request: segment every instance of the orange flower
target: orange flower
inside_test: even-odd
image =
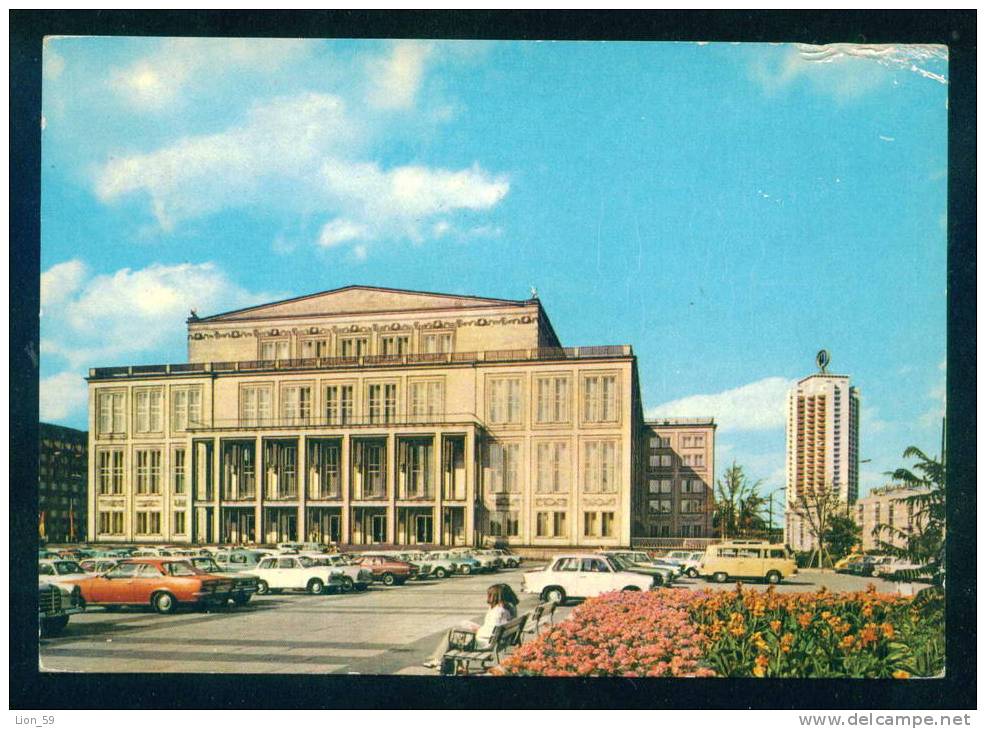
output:
[[[863,631],[860,631],[860,639],[863,646],[865,646],[871,643],[875,643],[878,639],[877,627],[874,623],[869,623],[864,626]]]
[[[806,629],[811,622],[813,617],[810,613],[804,612],[806,613],[801,613],[798,617],[798,622],[802,628],[802,629]]]
[[[771,630],[776,633],[780,631],[782,625],[781,621],[777,620],[771,620],[770,623]]]
[[[884,636],[887,640],[894,638],[894,630],[893,626],[889,623],[883,623],[881,627]]]
[[[861,611],[861,613],[864,617],[868,618],[872,616],[873,612],[872,604],[868,603],[865,603]]]
[[[898,670],[893,672],[892,676],[896,679],[905,679],[910,678],[910,674],[904,670]]]
[[[855,641],[855,637],[851,635],[847,635],[842,639],[841,643],[841,647],[846,650],[850,649],[853,645]]]
[[[782,651],[786,653],[790,651],[794,641],[794,635],[790,633],[786,633],[781,639],[780,643]]]
[[[765,676],[768,665],[768,658],[762,654],[756,658],[753,670],[753,675],[761,678]]]

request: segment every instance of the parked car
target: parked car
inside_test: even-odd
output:
[[[669,563],[663,560],[651,558],[647,553],[640,550],[618,549],[616,550],[602,550],[601,553],[609,555],[617,555],[637,566],[644,567],[655,567],[663,570],[665,579],[669,584],[675,580],[680,573],[677,565]]]
[[[523,558],[507,549],[503,548],[497,548],[488,551],[500,557],[505,567],[512,568],[518,567],[523,563]]]
[[[212,556],[220,566],[226,570],[232,572],[237,572],[255,569],[262,559],[273,555],[260,550],[234,549],[235,550],[221,551],[216,553]]]
[[[108,607],[149,605],[160,613],[170,613],[175,611],[179,605],[190,605],[202,608],[218,607],[227,604],[233,585],[229,578],[208,574],[196,568],[186,560],[162,557],[158,558],[132,558],[121,562],[101,575],[89,575],[77,582],[86,605],[100,605]]]
[[[51,637],[60,634],[68,624],[71,615],[81,613],[84,609],[80,588],[76,585],[69,586],[52,583],[39,579],[39,596],[38,600],[39,632],[41,637]]]
[[[353,559],[356,564],[371,571],[375,580],[379,581],[388,586],[404,584],[407,580],[415,578],[418,572],[417,567],[410,563],[393,559],[382,555],[359,555]]]
[[[834,570],[839,573],[847,573],[851,571],[852,565],[863,560],[866,555],[856,552],[858,553],[852,553],[835,562],[833,566]]]
[[[257,590],[258,582],[257,578],[243,572],[233,572],[225,570],[212,557],[200,556],[194,556],[187,559],[195,567],[207,573],[226,577],[232,580],[233,585],[230,594],[230,599],[237,605],[241,606],[246,605]]]
[[[652,563],[640,561],[636,562],[632,561],[617,550],[604,550],[599,553],[605,555],[615,562],[621,569],[636,572],[654,577],[655,585],[660,586],[666,585],[670,586],[675,580],[677,575],[677,571],[671,568],[656,565]]]
[[[446,560],[455,565],[457,572],[464,575],[468,575],[474,572],[478,572],[482,570],[482,563],[477,559],[471,555],[460,552],[439,551],[430,553],[435,559]]]
[[[362,553],[367,556],[382,556],[394,560],[411,564],[417,568],[415,579],[422,580],[432,576],[439,576],[434,573],[432,563],[420,552],[405,551],[401,552],[395,551],[374,551]]]
[[[567,554],[555,557],[544,569],[525,572],[522,577],[521,591],[541,596],[541,600],[552,601],[562,605],[569,598],[586,598],[612,591],[636,591],[649,590],[657,586],[655,577],[621,569],[615,561],[603,554]]]
[[[894,561],[894,558],[889,556],[868,555],[861,560],[852,564],[849,568],[851,574],[862,576],[873,576],[876,570],[883,566],[888,565]]]
[[[454,550],[450,550],[453,554],[458,555],[462,554],[472,557],[480,563],[480,567],[478,571],[483,572],[493,572],[498,569],[497,562],[503,562],[499,558],[495,558],[490,555],[482,553],[481,551],[468,548],[459,548]]]
[[[891,561],[875,565],[873,571],[873,576],[880,577],[885,579],[891,576],[898,571],[909,570],[921,570],[924,566],[905,559],[900,559],[892,558]]]
[[[721,583],[732,577],[762,579],[773,585],[796,573],[798,569],[794,558],[784,545],[752,540],[734,540],[708,546],[698,571],[701,576]]]
[[[254,576],[258,579],[257,594],[279,593],[284,590],[304,590],[313,595],[323,594],[331,590],[341,590],[343,574],[339,569],[317,564],[307,557],[300,555],[281,554],[283,555],[264,557],[255,568],[241,574]]]
[[[302,555],[317,565],[332,568],[342,574],[338,588],[340,592],[347,593],[353,591],[365,591],[372,583],[374,578],[371,571],[356,564],[347,556],[339,554],[323,554],[313,555]]]
[[[39,577],[50,583],[72,584],[89,575],[75,560],[53,559],[39,560],[38,567]]]

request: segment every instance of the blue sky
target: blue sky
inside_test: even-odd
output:
[[[862,393],[862,490],[879,484],[909,443],[937,453],[945,379],[947,62],[942,48],[670,43],[403,42],[118,38],[53,38],[45,45],[43,87],[41,419],[85,428],[87,367],[185,360],[184,319],[191,307],[205,314],[354,283],[524,299],[535,285],[564,344],[631,343],[638,357],[645,408],[649,414],[712,415],[718,418],[717,471],[734,458],[770,487],[783,486],[785,393],[792,381],[814,371],[813,354],[823,346],[832,352],[832,371],[849,374]]]

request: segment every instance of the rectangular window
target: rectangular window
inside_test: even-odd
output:
[[[705,443],[705,435],[695,435],[693,437],[694,447],[704,447]]]
[[[536,447],[536,463],[535,467],[536,479],[535,489],[539,493],[553,493],[566,492],[570,489],[569,444],[564,441],[553,441],[551,442],[537,442]]]
[[[693,443],[693,436],[689,435],[682,435],[680,438],[680,448],[688,448],[692,447]]]
[[[240,390],[240,419],[242,425],[251,426],[269,424],[272,417],[272,391],[269,385],[261,386],[243,386]]]
[[[297,442],[271,440],[264,443],[265,498],[272,499],[294,499],[298,497],[297,484]]]
[[[487,459],[490,475],[489,490],[494,493],[518,493],[520,489],[519,475],[520,453],[520,443],[512,443],[492,442],[487,445]]]
[[[368,414],[371,423],[389,423],[396,421],[397,393],[397,385],[392,383],[368,384]]]
[[[160,494],[161,461],[161,451],[156,449],[139,449],[135,451],[136,471],[136,494]]]
[[[587,512],[583,514],[584,520],[584,524],[583,535],[587,537],[599,536],[599,516],[597,512]]]
[[[660,455],[659,466],[663,468],[667,468],[673,466],[673,456],[668,454],[669,455]]]
[[[280,407],[282,424],[306,424],[311,420],[312,412],[312,389],[310,385],[283,385],[281,389],[281,398]]]
[[[444,383],[440,381],[410,381],[409,386],[409,405],[410,415],[415,418],[415,422],[433,422],[442,414],[444,394]]]
[[[171,427],[173,431],[183,431],[202,424],[202,393],[201,387],[172,389],[172,422]]]
[[[123,493],[123,465],[124,453],[122,449],[102,450],[98,452],[97,461],[97,483],[99,495],[118,495]]]
[[[650,514],[670,514],[672,510],[672,503],[671,499],[650,499],[648,503],[649,511]]]
[[[114,511],[100,511],[99,516],[98,529],[99,533],[107,535],[122,535],[124,532],[124,512],[116,510]]]
[[[567,521],[566,512],[537,512],[536,517],[536,536],[550,538],[563,537],[567,536]]]
[[[175,448],[172,453],[172,489],[175,494],[185,494],[187,482],[186,467],[186,452],[185,448]]]
[[[339,353],[341,357],[361,357],[369,354],[369,341],[367,337],[349,337],[339,339]]]
[[[256,498],[256,445],[254,440],[222,442],[221,449],[222,468],[221,477],[222,499],[227,500],[247,500]]]
[[[186,515],[184,511],[175,511],[173,514],[173,533],[176,534],[182,535],[186,534]]]
[[[399,498],[410,499],[429,499],[434,497],[432,472],[432,461],[433,449],[431,440],[399,439],[398,444],[398,476]]]
[[[378,441],[370,441],[354,440],[352,446],[353,500],[370,499],[381,499],[386,497],[386,462],[385,443]]]
[[[705,464],[704,454],[700,453],[694,453],[692,460],[692,465],[695,467],[702,468]]]
[[[309,471],[308,484],[309,499],[328,499],[339,498],[341,494],[341,445],[339,440],[313,440],[308,442],[308,454],[307,458]]]
[[[422,337],[422,351],[425,353],[448,353],[452,351],[452,333],[448,332],[424,334]]]
[[[285,339],[279,340],[269,340],[261,342],[261,360],[268,361],[287,359],[289,358],[289,340]]]
[[[154,390],[138,390],[134,391],[135,403],[135,429],[137,433],[157,433],[162,431],[162,392],[159,388]]]
[[[588,493],[614,493],[617,489],[617,445],[615,441],[591,441],[584,444],[583,479],[583,490]]]
[[[410,353],[410,337],[407,335],[389,335],[387,336],[382,336],[380,340],[380,354],[387,356],[398,356]]]
[[[490,513],[490,532],[491,536],[500,537],[515,537],[519,535],[519,512],[515,511],[494,511]]]
[[[329,342],[327,339],[311,339],[303,340],[301,344],[302,358],[308,359],[330,357]]]
[[[100,435],[126,434],[125,399],[125,392],[100,392],[97,397],[98,417],[98,429]]]
[[[569,421],[570,378],[566,376],[553,376],[551,377],[540,377],[535,380],[536,402],[536,421],[543,424],[556,423],[564,423]]]
[[[522,397],[521,393],[522,383],[519,378],[497,378],[488,381],[490,391],[489,396],[489,420],[491,424],[518,424],[523,422],[522,411]]]
[[[154,511],[138,511],[136,514],[135,533],[142,535],[161,535],[161,513]]]
[[[348,424],[353,421],[354,407],[354,385],[345,385],[333,384],[325,386],[325,413],[326,423],[330,425]]]
[[[591,375],[585,377],[583,381],[583,421],[590,423],[618,422],[619,418],[618,405],[617,379],[616,375]]]
[[[614,530],[615,516],[614,512],[601,512],[601,537],[614,537]]]

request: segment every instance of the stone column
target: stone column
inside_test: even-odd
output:
[[[304,543],[307,539],[306,508],[307,496],[307,482],[308,478],[307,465],[307,448],[305,435],[300,433],[298,437],[297,478],[298,501],[297,514],[298,525],[297,534],[297,540]]]
[[[341,496],[340,525],[340,543],[352,544],[351,519],[351,498],[352,494],[351,487],[351,439],[349,434],[343,434],[341,441],[340,468],[340,492]]]

